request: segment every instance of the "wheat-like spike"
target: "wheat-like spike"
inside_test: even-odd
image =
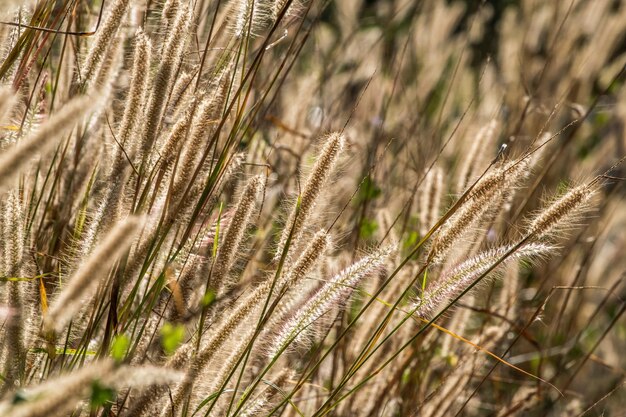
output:
[[[44,320],[44,331],[49,332],[59,332],[82,306],[82,298],[90,293],[100,280],[106,278],[106,274],[111,266],[117,259],[133,242],[134,235],[141,227],[143,220],[137,217],[130,217],[115,226],[95,249],[89,258],[84,261],[52,304]]]
[[[313,237],[308,245],[293,265],[289,267],[286,274],[281,279],[279,282],[279,288],[290,288],[309,271],[310,271],[317,261],[331,246],[332,241],[330,235],[324,230],[319,230]]]
[[[172,193],[174,200],[179,200],[187,187],[192,176],[197,162],[202,154],[206,146],[205,140],[211,133],[215,124],[215,119],[219,114],[222,102],[219,92],[214,96],[202,101],[196,110],[186,146],[186,150],[179,162],[176,172],[176,179]]]
[[[291,212],[281,235],[275,255],[274,260],[277,261],[281,256],[290,235],[292,233],[292,242],[297,241],[319,198],[321,192],[328,179],[331,175],[344,146],[345,138],[341,133],[336,132],[329,135],[326,139],[325,144],[306,181],[300,197],[299,209],[297,204]]]
[[[123,20],[125,15],[129,8],[130,0],[116,0],[113,4],[107,16],[102,23],[97,32],[92,46],[89,51],[81,72],[81,83],[85,84],[93,78],[99,67],[104,60],[111,44]]]
[[[165,385],[175,383],[181,380],[183,376],[182,372],[171,369],[167,369],[161,366],[145,365],[139,366],[121,366],[101,380],[105,385],[113,387],[123,387],[130,386],[134,388],[140,387],[144,387],[152,385]]]
[[[268,294],[271,287],[271,281],[266,281],[247,296],[231,311],[228,319],[223,322],[215,333],[215,337],[203,350],[198,356],[198,364],[201,366],[205,365],[217,351],[218,347],[226,340],[222,340],[220,335],[227,335],[249,315],[253,308],[257,306]],[[295,263],[285,277],[281,279],[277,285],[277,291],[281,291],[294,285],[302,279],[314,266],[330,244],[330,238],[325,231],[319,231],[312,241]]]
[[[194,98],[188,105],[182,118],[176,122],[170,134],[161,151],[161,169],[166,170],[170,168],[174,163],[181,147],[191,127],[193,118],[196,111],[197,102]]]
[[[176,15],[180,7],[180,0],[168,0],[163,4],[162,13],[161,11],[162,20],[172,20]]]
[[[461,263],[449,270],[442,273],[440,278],[430,283],[421,298],[414,307],[418,316],[423,317],[430,317],[444,301],[456,297],[479,277],[488,270],[506,254],[513,249],[514,245],[507,245],[483,252]],[[531,243],[522,246],[511,254],[498,267],[518,259],[538,257],[548,254],[555,249],[551,246],[539,243]]]
[[[425,182],[424,191],[421,195],[420,204],[420,235],[424,236],[436,222],[439,217],[440,207],[443,189],[443,171],[438,167],[433,167],[430,172],[426,175]]]
[[[22,313],[23,292],[22,287],[25,283],[12,280],[7,283],[8,305],[11,311],[11,315],[6,325],[6,330],[4,344],[7,350],[7,354],[4,372],[4,383],[0,395],[18,386],[23,375],[21,375],[25,358],[23,318]],[[6,243],[5,248],[4,271],[7,277],[14,278],[20,275],[24,241],[23,224],[23,213],[20,200],[16,192],[11,192],[5,206],[4,231],[3,238]]]
[[[254,36],[267,20],[266,16],[268,13],[266,2],[258,0],[233,0],[232,22],[231,25],[234,36],[238,39],[249,35]]]
[[[33,155],[43,155],[53,148],[68,130],[70,130],[80,118],[91,110],[96,107],[98,100],[87,96],[82,96],[68,102],[45,123],[43,124],[27,138],[21,141],[16,145],[11,148],[4,151],[0,157],[0,193],[12,184],[13,180],[23,171],[33,157]]]
[[[252,326],[245,330],[242,339],[234,346],[234,350],[229,351],[227,358],[223,362],[216,375],[211,379],[209,393],[214,393],[220,386],[226,382],[226,378],[237,362],[239,358],[245,351],[249,342],[255,334],[255,327]],[[178,386],[173,395],[172,406],[174,410],[179,410],[188,397],[192,396],[193,383],[200,374],[199,370],[191,371],[186,374],[184,382]],[[165,417],[169,415],[170,410],[164,410],[160,417]]]
[[[239,153],[232,156],[225,169],[222,175],[218,178],[217,183],[214,187],[206,204],[207,207],[213,207],[216,203],[219,197],[226,186],[234,177],[235,173],[240,169],[245,160],[245,156],[243,153]],[[183,212],[187,210],[193,201],[197,201],[196,198],[201,195],[208,183],[209,182],[197,182],[190,188],[186,198],[183,200],[183,204],[179,207],[178,211]]]
[[[175,18],[181,7],[180,0],[166,0],[164,4],[161,12],[161,16],[160,23],[158,31],[162,38],[165,38],[168,31],[170,25],[174,22]],[[162,43],[160,50],[161,53],[164,45]],[[164,39],[165,43],[168,39]]]
[[[173,77],[181,61],[185,43],[185,37],[190,20],[190,12],[188,7],[184,6],[178,10],[176,17],[164,46],[159,69],[155,77],[153,89],[152,93],[148,102],[147,109],[145,116],[145,129],[142,136],[141,146],[139,150],[142,160],[142,166],[146,163],[149,153],[155,142]]]
[[[262,412],[269,409],[273,404],[278,396],[281,392],[281,388],[288,379],[293,378],[294,374],[291,370],[283,369],[277,375],[270,379],[268,384],[268,388],[259,395],[246,407],[239,413],[237,415],[241,417],[252,417],[262,415]]]
[[[480,161],[484,160],[483,156],[485,153],[485,148],[488,148],[492,141],[497,124],[496,120],[491,120],[487,125],[482,127],[478,132],[475,137],[471,147],[466,155],[464,155],[462,159],[464,163],[459,173],[459,176],[457,184],[457,189],[459,193],[463,192],[469,184],[471,179],[475,176],[477,169],[480,169]]]
[[[237,204],[229,227],[225,234],[216,258],[212,274],[212,284],[216,290],[221,290],[226,285],[232,284],[226,282],[228,274],[233,265],[237,251],[240,249],[246,231],[249,227],[256,207],[258,198],[264,188],[265,182],[263,176],[255,176],[248,181],[241,195]]]
[[[482,177],[471,190],[462,206],[455,213],[440,229],[435,236],[429,255],[429,259],[436,263],[442,262],[453,245],[461,236],[467,230],[477,223],[488,210],[500,204],[501,198],[505,193],[519,179],[519,174],[527,169],[528,164],[523,161],[512,161],[501,167],[497,167]]]
[[[101,98],[102,102],[107,102],[113,89],[113,83],[119,72],[122,62],[123,43],[125,38],[121,34],[113,38],[108,46],[108,50],[106,55],[93,77],[93,79],[89,81],[88,85],[99,91],[103,98]]]
[[[231,65],[227,63],[211,83],[208,90],[212,93],[209,98],[203,99],[197,109],[194,109],[194,118],[190,128],[188,139],[186,142],[185,151],[180,159],[177,170],[176,179],[172,194],[174,200],[179,200],[189,185],[189,181],[200,158],[207,146],[206,140],[212,136],[215,131],[221,116],[225,100],[230,83]],[[199,185],[196,184],[191,187],[195,188]]]
[[[21,394],[25,401],[14,402],[12,398],[0,404],[0,415],[15,417],[50,417],[63,416],[76,407],[77,403],[87,396],[91,391],[92,382],[107,376],[111,373],[114,365],[112,360],[105,360],[86,365],[65,375],[51,379],[33,388],[26,390]]]
[[[194,94],[193,81],[197,74],[197,69],[190,71],[182,71],[180,75],[177,78],[172,88],[171,97],[167,111],[174,115],[174,119],[176,120],[180,107],[187,102],[187,97]]]
[[[152,229],[142,240],[142,241],[132,253],[125,271],[125,277],[123,285],[126,286],[132,281],[129,278],[139,271],[157,236],[158,229]],[[226,185],[233,177],[235,172],[239,169],[244,160],[243,154],[235,154],[219,179],[211,198],[206,206],[212,207]],[[186,199],[180,202],[176,202],[178,205],[173,209],[169,210],[163,228],[166,229],[182,217],[181,214],[186,212],[194,202],[195,197],[201,194],[203,187],[199,185],[191,190]]]
[[[117,212],[121,202],[121,197],[128,175],[129,163],[123,149],[132,149],[137,145],[128,143],[139,122],[141,113],[145,105],[145,93],[148,83],[149,65],[151,53],[151,44],[149,39],[141,30],[137,31],[130,87],[125,105],[122,121],[119,127],[117,140],[120,142],[115,151],[108,181],[110,185],[105,200],[103,214],[104,219],[110,224],[117,219]]]
[[[274,0],[270,2],[270,15],[272,22],[275,22],[278,18],[283,9],[287,5],[287,0]],[[284,15],[285,20],[298,14],[298,10],[302,7],[299,0],[293,0],[286,11]]]
[[[130,137],[139,121],[142,110],[145,106],[146,91],[148,87],[150,65],[152,53],[152,48],[151,41],[141,28],[135,33],[135,45],[129,91],[128,90],[123,116],[118,131],[118,139],[122,145],[127,145]],[[118,158],[124,157],[118,149]]]
[[[387,259],[395,249],[395,245],[390,245],[384,248],[379,249],[372,254],[363,258],[333,277],[296,312],[294,316],[286,322],[269,348],[268,357],[272,358],[284,350],[294,341],[300,341],[304,339],[309,326],[311,325],[330,309],[339,305],[350,295],[356,285],[366,276],[373,273],[383,267]]]
[[[217,393],[220,388],[223,385],[228,383],[231,372],[238,364],[239,360],[246,351],[256,332],[254,325],[249,328],[244,330],[243,333],[237,342],[233,347],[233,349],[229,351],[226,358],[222,361],[222,365],[217,372],[211,379],[208,390],[205,391],[210,394]],[[254,360],[254,358],[251,354],[250,360]]]
[[[470,199],[463,204],[458,210],[438,231],[433,241],[428,257],[433,263],[441,263],[445,258],[455,242],[461,237],[463,233],[471,228],[490,208],[489,201],[485,199]]]
[[[230,313],[228,319],[221,323],[217,329],[212,333],[213,335],[208,342],[193,360],[186,373],[183,382],[177,387],[172,396],[174,406],[177,407],[191,394],[194,382],[205,370],[212,359],[233,335],[244,319],[250,317],[253,311],[258,308],[264,292],[263,289],[259,288],[239,303],[236,309]]]
[[[530,223],[526,232],[533,240],[537,240],[547,237],[551,237],[561,229],[567,226],[566,223],[570,220],[583,212],[588,206],[588,204],[594,194],[594,189],[585,185],[581,185],[570,190],[547,207],[542,210]]]
[[[16,97],[13,90],[10,86],[2,86],[0,89],[0,122],[4,122],[7,115],[12,109],[15,103]]]
[[[297,284],[302,281],[308,272],[312,270],[319,260],[327,251],[332,246],[331,238],[325,230],[320,230],[314,236],[311,241],[293,265],[289,267],[284,275],[282,275],[277,285],[278,292],[286,292],[281,301],[276,307],[267,327],[272,328],[276,326],[290,311],[297,299]],[[288,292],[293,286],[295,291]]]
[[[19,273],[23,252],[24,238],[22,225],[23,219],[23,213],[20,200],[16,191],[9,193],[4,211],[4,239],[5,243],[4,260],[4,271],[6,276],[10,277]]]
[[[271,288],[272,282],[268,280],[255,289],[249,294],[243,297],[228,314],[217,326],[208,342],[195,357],[187,373],[184,381],[176,392],[175,398],[184,398],[189,394],[194,380],[203,372],[220,349],[232,336],[236,330],[261,304],[268,295]],[[325,231],[319,231],[312,241],[287,274],[277,285],[275,291],[280,291],[294,285],[306,275],[325,252],[330,243],[330,238]]]

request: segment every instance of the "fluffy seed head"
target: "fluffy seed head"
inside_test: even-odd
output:
[[[132,244],[134,235],[140,228],[143,222],[139,217],[130,217],[114,227],[94,251],[91,256],[82,263],[76,272],[51,306],[44,320],[44,331],[49,332],[59,332],[82,306],[82,298],[90,292],[105,275],[109,268],[126,249]]]
[[[10,405],[8,409],[0,410],[3,415],[15,417],[38,417],[61,416],[65,415],[75,407],[77,403],[89,394],[93,382],[102,378],[109,376],[113,368],[113,362],[109,360],[103,360],[85,366],[68,374],[50,380],[33,388],[24,391],[22,395],[28,399]]]
[[[320,257],[324,254],[331,245],[331,236],[324,230],[319,230],[313,237],[311,241],[291,268],[287,272],[279,285],[279,288],[292,286],[312,268]]]
[[[241,195],[228,229],[220,246],[213,273],[215,280],[218,284],[222,283],[234,263],[236,253],[240,246],[251,221],[258,198],[264,186],[264,178],[261,176],[255,176],[248,181]]]
[[[140,28],[135,35],[135,46],[130,86],[123,116],[118,135],[119,140],[122,144],[126,144],[139,120],[142,110],[145,105],[144,100],[149,78],[149,69],[151,57],[151,44],[150,40]]]
[[[345,139],[342,134],[336,132],[329,135],[324,146],[305,183],[300,199],[300,205],[298,211],[296,206],[291,212],[280,239],[275,256],[275,260],[279,259],[285,246],[290,234],[293,233],[293,241],[297,240],[307,220],[310,216],[315,206],[324,185],[332,173],[338,159],[344,147]]]
[[[441,278],[429,284],[426,289],[421,299],[416,305],[417,309],[416,314],[421,317],[426,317],[432,314],[444,301],[456,297],[512,249],[513,245],[507,245],[483,252],[469,259],[442,273]],[[537,243],[532,243],[523,246],[507,257],[503,262],[498,265],[498,268],[512,261],[524,258],[531,258],[545,255],[551,252],[554,248],[548,245]]]
[[[433,169],[426,175],[424,189],[419,202],[420,204],[420,233],[423,237],[436,222],[439,217],[441,198],[443,190],[443,173],[440,167],[433,167]]]
[[[231,24],[233,33],[236,38],[241,38],[248,35],[254,36],[259,29],[263,26],[266,20],[267,11],[265,2],[257,0],[233,0],[232,22]]]
[[[164,45],[159,68],[154,80],[153,92],[148,102],[145,118],[145,128],[142,137],[140,152],[142,160],[142,165],[147,161],[150,151],[157,138],[157,135],[172,82],[172,79],[181,61],[184,48],[186,31],[188,27],[190,19],[190,12],[188,7],[182,7],[177,12],[176,17],[168,34],[169,35]]]
[[[6,114],[12,109],[16,99],[16,97],[11,87],[7,86],[2,86],[0,89],[0,122],[4,122]]]
[[[18,176],[28,164],[34,155],[42,155],[46,153],[54,147],[67,131],[74,127],[75,123],[84,115],[94,108],[98,101],[86,96],[82,96],[72,100],[66,104],[38,129],[32,133],[29,137],[21,141],[16,145],[11,148],[4,151],[0,157],[0,193],[12,184],[14,178]]]
[[[471,147],[468,152],[463,158],[464,163],[461,168],[459,175],[457,186],[457,190],[461,192],[466,189],[473,177],[477,174],[477,170],[481,169],[481,163],[484,159],[484,156],[492,142],[497,124],[496,120],[491,120],[487,125],[482,127],[478,132],[475,137]]]
[[[268,355],[271,358],[283,351],[293,340],[300,341],[304,339],[309,327],[331,308],[341,305],[364,277],[382,268],[388,258],[395,249],[395,245],[389,245],[358,261],[330,279],[318,292],[287,321],[269,348]]]
[[[109,47],[129,7],[130,0],[116,0],[113,4],[107,16],[104,20],[96,35],[94,42],[87,56],[81,72],[81,82],[84,83],[92,79],[98,68],[105,58]]]
[[[594,193],[594,190],[585,185],[582,185],[572,189],[565,194],[539,213],[530,223],[527,233],[537,240],[553,234],[565,226],[565,223],[578,215],[587,208],[588,204]]]

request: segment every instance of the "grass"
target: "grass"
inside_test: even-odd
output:
[[[624,273],[624,219],[625,33],[626,5],[619,2],[409,2],[209,0],[127,1],[4,2],[0,9],[0,261],[0,416],[291,416],[618,415],[624,407]]]

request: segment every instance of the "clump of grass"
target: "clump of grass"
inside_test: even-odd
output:
[[[564,8],[557,2],[520,1],[512,5],[428,2],[225,1],[103,2],[101,11],[84,2],[42,0],[34,4],[3,3],[0,37],[0,167],[0,416],[313,416],[579,415],[600,410],[621,411],[618,395],[624,362],[619,352],[624,262],[623,128],[626,124],[623,59],[626,9],[612,1],[578,2]],[[554,189],[546,202],[539,194]]]

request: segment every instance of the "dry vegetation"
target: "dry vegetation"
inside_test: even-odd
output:
[[[621,415],[626,407],[626,303],[626,207],[622,158],[626,153],[626,2],[618,0],[514,1],[210,0],[2,0],[0,12],[0,416],[288,416]]]

